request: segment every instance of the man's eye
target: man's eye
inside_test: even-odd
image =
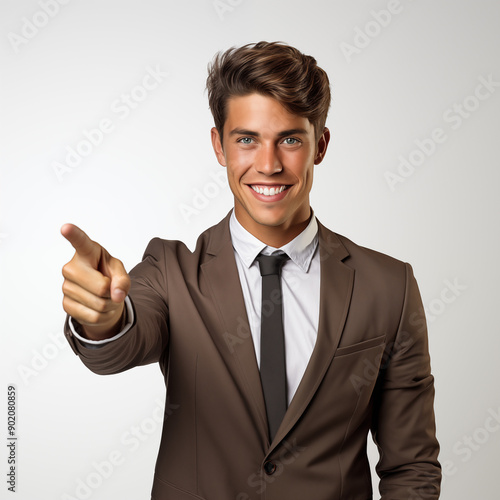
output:
[[[298,143],[299,142],[298,139],[294,138],[285,138],[283,142],[288,145],[294,145]]]
[[[243,137],[238,140],[238,142],[245,144],[252,144],[250,143],[254,140],[252,138],[248,137]]]

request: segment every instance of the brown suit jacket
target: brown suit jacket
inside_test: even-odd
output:
[[[382,500],[438,499],[440,475],[433,409],[434,389],[430,366],[425,319],[419,292],[410,265],[357,245],[319,225],[321,269],[320,318],[316,345],[302,380],[273,442],[269,444],[264,400],[258,370],[226,217],[201,235],[193,253],[182,242],[153,239],[147,247],[143,261],[130,272],[132,283],[130,295],[136,315],[135,325],[127,334],[99,349],[88,349],[65,328],[70,345],[89,369],[100,374],[117,373],[135,366],[158,361],[165,377],[169,402],[177,408],[165,417],[152,494],[154,500],[305,500],[367,500],[373,498],[365,443],[370,429],[382,456],[377,466]]]

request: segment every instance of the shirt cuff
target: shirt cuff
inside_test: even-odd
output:
[[[73,318],[70,316],[68,319],[68,323],[71,331],[74,336],[81,342],[87,346],[91,348],[98,348],[110,342],[112,342],[118,339],[127,333],[134,324],[134,312],[131,301],[127,295],[124,301],[126,308],[127,319],[127,323],[119,333],[112,337],[100,340],[93,340],[86,338],[82,337],[77,331],[73,322]]]

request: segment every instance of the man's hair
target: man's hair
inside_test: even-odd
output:
[[[223,53],[219,52],[208,67],[207,85],[209,104],[218,131],[222,139],[224,125],[227,117],[227,103],[230,98],[256,93],[274,98],[284,106],[290,113],[307,118],[314,125],[316,140],[318,140],[324,129],[331,99],[329,81],[326,72],[318,66],[315,59],[282,42],[268,42],[262,41],[254,44],[248,44],[238,48],[233,47]]]

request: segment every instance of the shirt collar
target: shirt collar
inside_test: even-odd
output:
[[[318,224],[313,212],[311,218],[307,227],[291,241],[279,248],[272,247],[265,244],[245,229],[238,221],[233,210],[229,222],[231,238],[233,247],[247,268],[250,268],[258,254],[261,253],[268,255],[282,251],[286,253],[294,263],[300,267],[304,272],[308,272],[312,259],[318,245]]]

